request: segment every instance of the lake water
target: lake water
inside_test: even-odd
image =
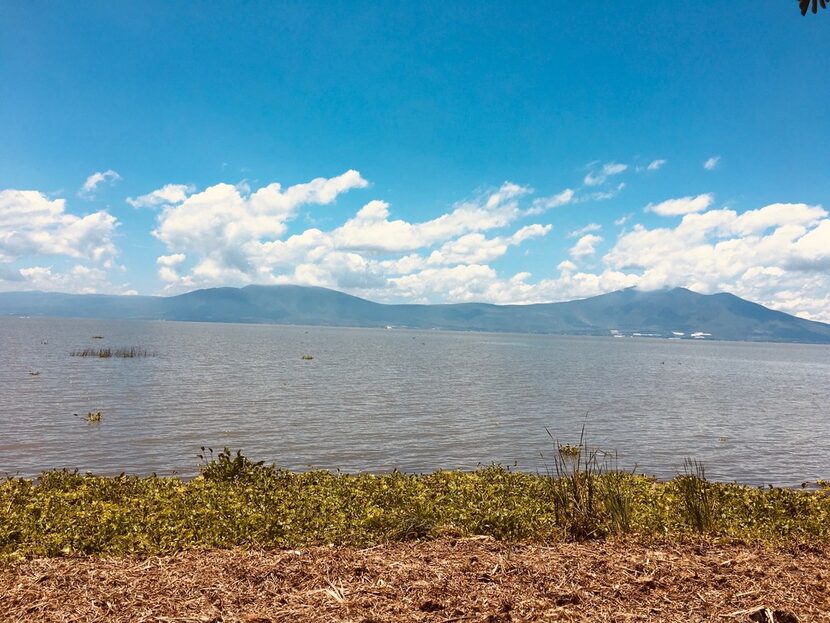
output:
[[[423,472],[443,468],[470,468],[495,462],[543,472],[553,450],[545,428],[563,442],[577,442],[586,417],[589,444],[618,453],[620,466],[666,478],[678,473],[686,456],[703,460],[712,479],[791,485],[830,476],[830,346],[815,346],[282,326],[0,317],[0,474],[32,475],[47,469],[69,467],[101,473],[196,473],[200,446],[242,448],[247,455],[288,468]],[[157,351],[158,356],[128,360],[70,357],[75,348],[133,345]],[[87,423],[82,416],[98,408],[104,413],[101,423]]]

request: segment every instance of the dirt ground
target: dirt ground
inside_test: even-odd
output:
[[[781,549],[708,543],[685,544],[622,542],[563,543],[548,547],[506,544],[483,538],[390,544],[368,549],[318,547],[300,550],[256,551],[224,550],[192,551],[166,557],[45,559],[0,566],[0,622],[243,622],[334,621],[372,623],[399,621],[460,622],[567,621],[720,621],[727,622],[774,621],[780,623],[830,621],[830,547],[794,545]],[[753,614],[761,606],[769,611]]]

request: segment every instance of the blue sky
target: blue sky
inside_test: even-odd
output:
[[[753,2],[461,3],[93,2],[0,2],[0,289],[172,293],[205,286],[253,283],[301,283],[325,285],[382,301],[457,301],[530,302],[568,299],[626,287],[688,286],[703,292],[727,290],[791,313],[830,321],[830,221],[827,214],[830,75],[824,58],[830,14],[800,16],[795,0]]]

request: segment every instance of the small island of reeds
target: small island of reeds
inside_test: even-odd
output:
[[[136,358],[153,357],[157,356],[157,352],[139,347],[132,346],[128,347],[110,348],[112,347],[97,348],[84,348],[71,351],[70,356],[77,357],[108,358]]]

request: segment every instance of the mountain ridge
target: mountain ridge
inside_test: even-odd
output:
[[[830,344],[830,324],[807,320],[768,308],[728,293],[700,294],[682,287],[648,291],[631,288],[571,301],[522,305],[500,305],[488,303],[414,304],[383,304],[319,286],[277,285],[249,285],[241,288],[227,287],[207,288],[169,297],[129,295],[73,294],[41,292],[0,292],[0,315],[46,316],[190,321],[404,328],[573,335],[642,335],[667,338],[816,343]]]

